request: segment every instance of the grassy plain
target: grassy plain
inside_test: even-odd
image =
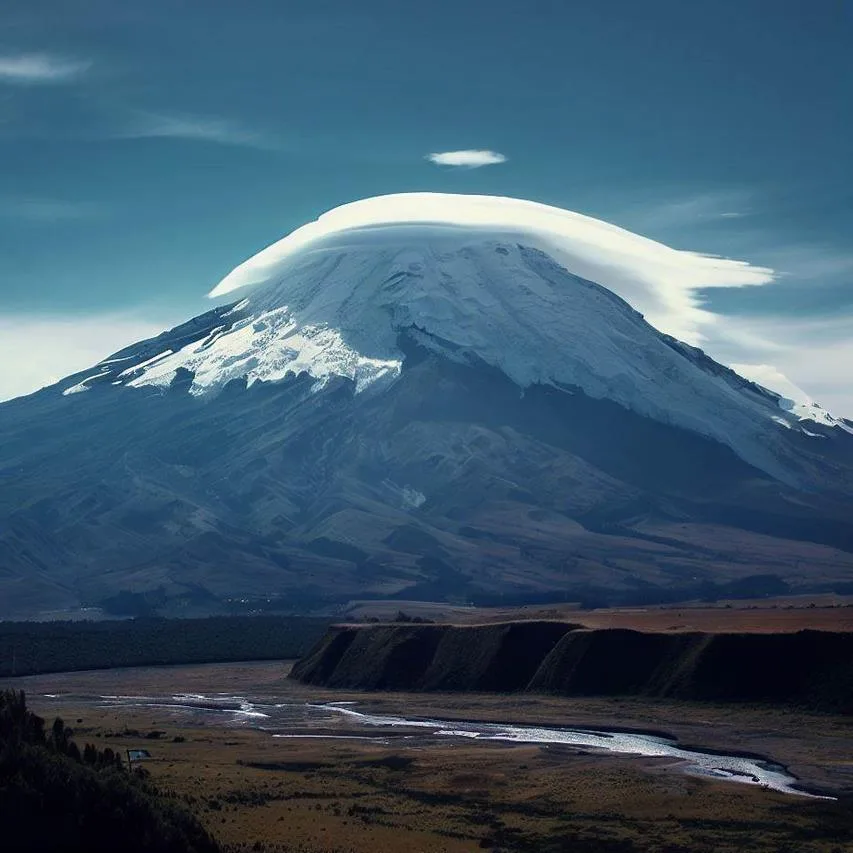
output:
[[[267,662],[71,673],[4,680],[0,685],[26,689],[34,711],[46,717],[62,714],[79,739],[122,750],[142,747],[153,753],[145,767],[158,782],[188,804],[222,843],[235,850],[370,853],[497,850],[591,853],[753,851],[772,853],[840,853],[853,850],[853,719],[805,714],[766,707],[726,706],[633,699],[565,699],[553,697],[440,694],[354,694],[310,689],[286,680],[287,664]],[[670,760],[596,755],[568,748],[453,741],[437,746],[420,740],[276,739],[259,730],[209,723],[201,725],[164,708],[102,707],[99,695],[156,695],[224,691],[264,697],[264,701],[352,700],[378,711],[442,717],[664,731],[693,746],[761,753],[789,767],[805,784],[837,793],[838,802],[805,799],[741,785],[685,776]],[[344,717],[334,728],[317,734],[351,735]],[[49,698],[44,694],[75,694],[74,701]]]
[[[347,611],[347,617],[352,620],[375,618],[384,621],[391,620],[400,610],[407,615],[455,624],[476,624],[523,620],[562,620],[593,629],[620,628],[651,632],[766,633],[792,632],[807,629],[846,632],[853,631],[853,597],[829,594],[818,596],[790,596],[774,598],[724,601],[713,603],[691,602],[643,607],[620,607],[585,610],[575,604],[535,605],[501,608],[469,608],[429,602],[354,602]]]

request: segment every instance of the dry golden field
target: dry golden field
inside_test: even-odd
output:
[[[354,620],[373,617],[385,621],[393,618],[400,610],[408,615],[456,624],[473,624],[521,620],[564,620],[593,629],[608,628],[621,628],[652,632],[759,633],[793,632],[805,629],[848,632],[853,630],[853,597],[828,594],[821,596],[794,596],[777,598],[722,601],[711,604],[696,602],[640,607],[625,607],[584,610],[573,604],[557,605],[535,605],[507,608],[468,608],[428,602],[371,602],[355,603],[348,609],[348,618]]]
[[[222,843],[235,850],[354,851],[361,853],[498,850],[587,852],[772,851],[837,853],[853,849],[853,720],[770,709],[632,700],[575,700],[529,696],[347,694],[306,688],[287,681],[285,663],[253,663],[72,673],[5,680],[2,685],[27,689],[32,709],[48,718],[61,713],[79,741],[120,749],[148,748],[154,757],[144,765],[153,778],[191,808]],[[388,743],[345,739],[274,739],[262,730],[188,721],[167,708],[103,707],[97,696],[108,694],[151,696],[226,691],[280,701],[354,700],[383,712],[456,718],[629,728],[670,732],[693,746],[758,752],[786,765],[806,784],[839,793],[839,802],[810,800],[747,786],[685,776],[668,760],[591,754],[570,748],[455,741],[428,745],[415,737]],[[45,698],[47,694],[74,694],[74,700]],[[328,734],[347,735],[346,723]]]

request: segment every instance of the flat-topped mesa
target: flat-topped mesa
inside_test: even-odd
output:
[[[602,695],[637,695],[728,702],[769,702],[853,715],[853,697],[848,689],[853,672],[853,634],[806,630],[793,633],[765,634],[648,633],[624,629],[587,630],[564,622],[522,621],[474,626],[394,624],[334,627],[293,669],[290,677],[311,685],[356,690],[451,691],[512,693],[529,692],[569,696]]]

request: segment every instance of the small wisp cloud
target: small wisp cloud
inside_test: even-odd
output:
[[[14,55],[0,55],[0,82],[22,84],[53,84],[69,82],[77,79],[86,73],[91,66],[90,62],[72,60],[43,53],[33,53]]]
[[[430,153],[425,158],[436,165],[455,167],[475,168],[507,162],[507,157],[501,153],[490,150],[467,149],[463,150]]]
[[[165,114],[139,111],[133,114],[116,136],[125,139],[163,138],[193,140],[228,145],[262,149],[270,149],[274,147],[270,140],[258,133],[225,118],[190,115]]]

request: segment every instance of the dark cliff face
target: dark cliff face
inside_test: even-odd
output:
[[[565,623],[522,622],[478,626],[414,625],[347,626],[332,628],[311,652],[294,666],[291,677],[307,684],[361,690],[501,692],[529,692],[569,696],[656,696],[676,699],[736,702],[772,702],[853,715],[853,634],[809,631],[786,634],[656,634],[617,629],[587,631]]]
[[[690,432],[640,417],[612,402],[589,399],[576,389],[535,386],[522,392],[500,372],[474,360],[459,364],[406,340],[404,374],[384,392],[355,394],[352,382],[335,379],[319,392],[304,374],[275,385],[233,383],[216,397],[197,399],[177,380],[167,392],[97,384],[85,393],[63,397],[51,389],[0,407],[0,616],[32,615],[43,610],[105,605],[146,594],[160,613],[217,612],[236,599],[299,611],[365,597],[507,603],[536,600],[581,600],[592,603],[637,603],[690,597],[842,589],[853,580],[853,504],[827,495],[797,492],[749,466],[724,446]]]
[[[333,687],[348,687],[358,689],[454,690],[510,692],[525,689],[535,675],[543,660],[574,626],[566,623],[546,622],[521,622],[472,627],[456,627],[444,625],[416,625],[378,626],[367,628],[333,628],[308,655],[294,666],[292,677],[307,683]]]

